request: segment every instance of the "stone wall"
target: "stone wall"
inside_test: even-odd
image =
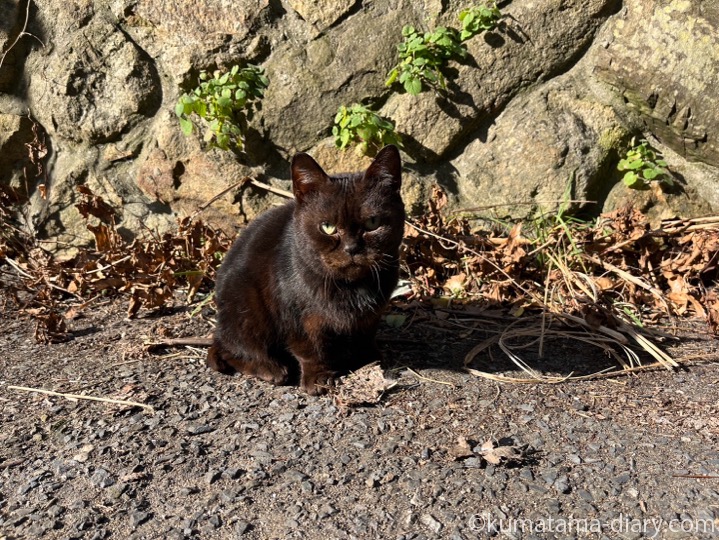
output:
[[[113,0],[101,3],[84,0],[31,0],[0,0],[0,50],[6,52],[22,30],[28,10],[27,33],[7,54],[0,69],[0,183],[28,193],[27,220],[37,232],[63,245],[87,242],[87,231],[74,206],[77,184],[85,184],[119,208],[122,229],[131,235],[143,229],[163,230],[242,178],[251,177],[286,189],[290,158],[297,151],[309,151],[330,171],[360,168],[367,162],[353,153],[336,150],[329,135],[336,108],[359,101],[370,103],[395,123],[405,142],[405,195],[409,209],[418,211],[433,181],[446,187],[454,207],[480,214],[518,217],[554,209],[569,197],[575,209],[606,210],[633,200],[655,216],[704,214],[719,211],[719,10],[713,3],[673,0],[517,0],[499,3],[506,17],[498,29],[468,41],[469,59],[451,67],[455,74],[444,97],[428,92],[415,97],[386,88],[384,81],[395,61],[402,26],[457,25],[457,15],[468,1],[346,0],[309,2],[302,0]],[[183,137],[173,109],[178,97],[195,83],[199,70],[256,62],[265,68],[271,84],[247,135],[246,154],[239,159],[230,153],[203,149],[199,136]],[[665,153],[680,188],[673,193],[632,191],[622,185],[615,165],[632,135],[646,136]],[[229,231],[276,201],[276,197],[250,186],[226,194],[203,213],[204,218]],[[41,179],[34,176],[27,148],[38,132],[46,148]]]

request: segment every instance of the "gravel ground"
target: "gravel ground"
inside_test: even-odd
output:
[[[382,328],[387,374],[398,382],[378,405],[346,410],[329,397],[312,398],[293,387],[273,387],[260,381],[224,376],[206,369],[201,350],[179,349],[145,353],[141,342],[161,335],[200,336],[211,328],[202,317],[189,318],[186,312],[128,321],[123,318],[124,304],[97,306],[73,323],[74,340],[57,345],[36,344],[31,322],[12,313],[0,315],[0,538],[125,538],[372,539],[470,539],[491,537],[521,539],[719,538],[719,425],[716,363],[674,372],[658,371],[631,377],[549,385],[501,385],[459,370],[464,354],[482,338],[474,333],[459,334],[425,314],[400,329]],[[44,395],[9,389],[8,384],[136,401],[153,406],[153,410]],[[481,444],[490,439],[517,448],[522,457],[515,462],[493,465],[481,458]],[[596,351],[577,351],[564,347],[553,357],[556,364],[572,370],[586,365]],[[701,342],[695,346],[707,350],[717,343]]]

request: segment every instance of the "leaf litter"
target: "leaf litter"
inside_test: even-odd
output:
[[[666,220],[653,230],[644,215],[630,206],[601,216],[595,222],[583,222],[564,215],[542,216],[524,223],[508,223],[489,231],[472,228],[470,218],[443,213],[447,197],[437,186],[427,214],[407,224],[404,259],[416,299],[433,298],[435,308],[451,306],[455,321],[496,327],[496,334],[476,346],[465,356],[465,367],[474,375],[507,382],[561,382],[579,376],[550,376],[535,371],[523,357],[522,351],[533,345],[541,358],[548,340],[572,341],[596,347],[617,362],[619,369],[609,369],[580,378],[614,375],[659,367],[673,369],[679,365],[657,343],[676,339],[679,317],[704,319],[713,338],[719,333],[716,286],[719,260],[719,217]],[[481,355],[492,355],[497,348],[528,376],[511,378],[472,367]],[[510,313],[500,325],[487,317],[498,305]],[[642,365],[642,356],[652,358],[652,364]],[[669,326],[669,333],[658,330],[659,325]]]
[[[365,405],[373,405],[379,403],[388,391],[397,386],[397,381],[386,378],[381,366],[376,361],[358,369],[341,378],[341,384],[331,390],[334,401],[340,409],[347,410],[348,408]]]
[[[447,449],[448,455],[457,461],[463,461],[472,458],[478,458],[483,463],[495,466],[504,465],[520,465],[526,461],[530,452],[528,447],[519,447],[510,439],[505,439],[498,441],[492,439],[488,439],[479,444],[468,439],[461,435],[458,436],[456,444]]]
[[[679,364],[657,345],[675,337],[679,318],[702,319],[714,339],[719,333],[719,298],[716,291],[719,262],[719,217],[664,220],[659,227],[651,228],[644,214],[628,206],[586,223],[561,213],[519,223],[501,223],[489,229],[473,227],[471,216],[447,213],[447,195],[435,185],[425,214],[406,221],[402,266],[407,294],[396,299],[387,320],[391,326],[409,326],[418,316],[406,312],[426,311],[434,324],[447,326],[467,337],[478,325],[497,334],[480,343],[464,357],[467,370],[475,375],[511,382],[559,382],[575,376],[555,377],[536,372],[520,353],[532,345],[541,353],[549,340],[571,340],[597,347],[616,361],[618,368],[594,374],[604,376],[656,367],[674,368]],[[34,320],[38,341],[56,342],[72,338],[70,322],[103,299],[121,295],[127,302],[127,317],[174,305],[181,290],[190,304],[199,292],[210,294],[218,266],[234,239],[194,217],[179,218],[175,232],[127,239],[117,230],[117,211],[85,186],[79,186],[78,208],[94,238],[94,245],[68,260],[61,260],[41,248],[41,244],[14,225],[9,211],[0,211],[0,257],[7,265],[0,270],[7,278],[0,282],[20,310]],[[529,377],[507,377],[476,369],[476,362],[497,349],[511,360]],[[384,383],[379,379],[353,397],[350,393],[341,398],[352,404],[361,398],[372,402]],[[640,353],[654,361],[643,366]],[[669,332],[657,330],[662,324]]]

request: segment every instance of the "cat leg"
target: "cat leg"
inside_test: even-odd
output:
[[[368,364],[382,361],[382,355],[376,343],[375,337],[376,331],[376,327],[371,327],[349,337],[341,344],[345,348],[343,356],[344,360],[343,367],[349,371],[355,371]]]
[[[206,360],[206,364],[212,369],[224,374],[232,374],[236,372],[243,373],[244,375],[253,376],[276,385],[281,385],[286,383],[288,379],[288,371],[287,366],[281,364],[275,360],[268,357],[257,359],[249,360],[230,353],[217,341],[210,347]]]
[[[311,395],[320,395],[326,393],[328,389],[334,385],[334,379],[338,376],[337,372],[330,368],[329,363],[324,359],[325,355],[321,348],[317,346],[308,340],[297,339],[290,342],[288,348],[298,361],[300,366],[300,385],[303,390]]]
[[[383,357],[373,338],[368,338],[368,341],[363,342],[359,340],[353,340],[351,345],[349,359],[346,366],[348,371],[356,371],[364,366],[374,362],[381,362]]]

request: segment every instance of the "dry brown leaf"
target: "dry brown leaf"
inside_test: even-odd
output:
[[[608,277],[601,276],[594,278],[594,281],[599,288],[603,291],[608,291],[614,289],[615,285],[615,281]]]
[[[67,341],[70,337],[67,332],[67,328],[65,318],[55,311],[37,310],[33,312],[26,310],[34,316],[36,322],[34,338],[38,341],[44,343],[57,343]]]
[[[506,445],[498,446],[497,443],[491,440],[486,440],[481,446],[479,452],[484,460],[493,465],[498,465],[510,463],[521,463],[525,458],[524,454],[515,446]]]
[[[81,215],[86,219],[91,215],[99,219],[102,223],[109,224],[114,224],[116,219],[116,211],[100,197],[94,194],[90,188],[84,185],[78,185],[76,188],[83,198],[76,206]]]
[[[462,272],[455,275],[445,281],[443,288],[453,296],[459,296],[464,293],[464,286],[467,279],[466,273]]]
[[[395,386],[398,382],[386,378],[380,364],[376,362],[367,365],[341,378],[340,383],[335,390],[335,399],[338,404],[343,407],[348,407],[378,403],[382,398],[386,392]]]
[[[449,452],[455,459],[459,460],[470,457],[474,455],[471,444],[464,436],[459,436],[457,439],[457,444],[449,448]]]

